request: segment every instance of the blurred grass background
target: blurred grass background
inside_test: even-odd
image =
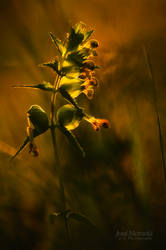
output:
[[[165,84],[166,72],[165,68],[166,58],[165,46],[166,42],[166,0],[142,0],[138,1],[126,0],[86,0],[82,1],[70,0],[7,0],[0,0],[0,26],[1,30],[0,49],[0,160],[0,249],[5,250],[24,249],[31,250],[69,249],[65,242],[64,224],[59,217],[54,225],[50,224],[48,214],[55,211],[60,205],[59,194],[57,188],[57,178],[54,172],[52,143],[49,132],[35,140],[41,152],[39,158],[33,158],[26,148],[11,168],[8,163],[10,154],[14,152],[24,140],[26,133],[26,112],[32,103],[40,105],[49,112],[50,108],[49,94],[33,90],[13,89],[10,85],[24,83],[38,83],[44,80],[53,82],[56,74],[37,65],[58,54],[48,35],[50,31],[62,39],[71,26],[79,21],[83,21],[90,28],[95,29],[94,37],[100,42],[99,55],[97,61],[101,68],[97,73],[100,84],[91,103],[82,96],[79,101],[89,112],[100,118],[107,118],[111,124],[111,129],[99,132],[95,132],[89,125],[83,122],[75,132],[87,154],[86,159],[81,159],[63,136],[58,134],[59,139],[58,147],[68,206],[74,211],[81,212],[88,216],[98,226],[98,231],[94,231],[86,225],[71,222],[73,249],[87,250],[92,248],[97,249],[156,249],[165,242],[166,210],[166,194],[157,126],[153,103],[152,84],[149,78],[142,48],[144,42],[147,46],[150,56],[157,88],[158,105],[164,142],[164,148],[166,140],[165,95],[166,88]],[[121,232],[131,231],[142,232],[152,231],[152,240],[121,240],[116,236],[117,230]]]

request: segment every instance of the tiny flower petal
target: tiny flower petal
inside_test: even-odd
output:
[[[98,83],[97,79],[93,78],[93,79],[89,81],[89,85],[94,86],[96,87],[98,84]]]
[[[94,94],[94,90],[91,88],[85,88],[83,91],[84,94],[90,99],[92,99]]]
[[[88,77],[89,81],[92,77],[93,72],[89,69],[87,68],[82,68],[80,69],[81,73],[81,74],[85,74],[86,76],[87,79]]]
[[[110,124],[108,120],[104,119],[98,119],[99,125],[101,127],[105,128],[109,128],[110,126]]]
[[[84,117],[84,119],[91,123],[92,126],[95,131],[100,131],[98,130],[102,127],[105,128],[109,128],[110,126],[110,124],[108,120],[104,119],[97,119],[94,117],[86,116],[88,117]]]

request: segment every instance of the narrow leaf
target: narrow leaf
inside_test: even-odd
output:
[[[39,89],[47,91],[53,91],[53,87],[52,84],[48,83],[50,82],[45,82],[45,80],[43,83],[35,85],[16,85],[12,87],[17,88],[26,88]]]
[[[47,62],[40,65],[40,66],[44,66],[49,67],[51,68],[59,74],[60,74],[59,67],[59,63],[56,59],[54,62]]]
[[[19,153],[20,153],[30,140],[29,141],[29,137],[27,137],[24,142],[20,147],[18,151],[16,152],[14,156],[11,157],[10,161],[14,160]]]
[[[81,153],[82,156],[85,157],[85,152],[83,148],[82,148],[74,134],[70,131],[65,128],[64,126],[56,125],[60,130],[68,139],[71,144],[76,148],[79,153]]]

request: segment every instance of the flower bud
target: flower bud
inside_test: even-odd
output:
[[[47,114],[40,106],[36,105],[32,105],[28,111],[27,112],[28,117],[30,121],[34,127],[36,131],[40,134],[44,133],[49,127],[49,122]]]
[[[79,124],[83,117],[84,116],[82,110],[80,109],[81,110],[76,109],[73,105],[68,104],[63,106],[57,111],[57,121],[59,125],[64,127],[69,130],[72,130],[79,126]]]

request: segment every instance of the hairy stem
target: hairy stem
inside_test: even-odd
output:
[[[66,233],[66,236],[68,244],[70,244],[70,237],[69,233],[68,222],[66,218],[66,215],[64,211],[66,210],[66,200],[64,191],[64,187],[60,171],[60,161],[59,161],[57,145],[55,131],[55,125],[56,107],[56,97],[57,93],[56,91],[58,88],[62,77],[58,75],[54,83],[54,91],[51,98],[51,111],[50,115],[51,125],[51,130],[52,140],[54,152],[55,164],[57,172],[58,177],[59,179],[59,183],[60,195],[62,203],[62,207],[61,208],[64,213],[64,221]]]

